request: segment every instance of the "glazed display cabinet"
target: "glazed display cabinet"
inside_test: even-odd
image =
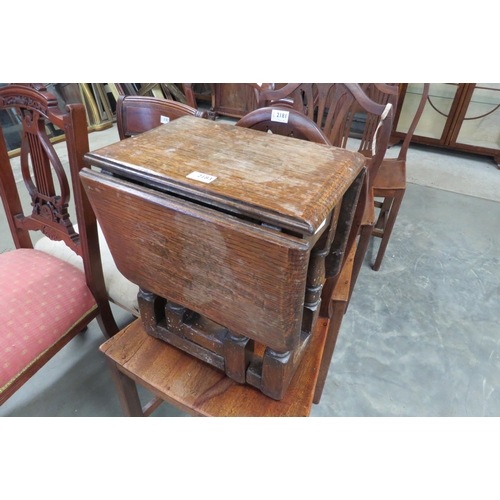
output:
[[[491,156],[500,169],[500,83],[431,83],[428,100],[422,116],[413,138],[413,142],[428,145],[448,148],[456,150]],[[401,139],[405,136],[420,100],[424,84],[413,83],[401,84],[400,94],[393,133],[394,138]]]

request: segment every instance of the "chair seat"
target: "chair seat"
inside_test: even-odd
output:
[[[141,320],[136,320],[99,348],[116,368],[127,377],[151,391],[161,399],[194,416],[231,417],[307,417],[310,413],[329,320],[322,317],[317,323],[315,332],[285,394],[284,398],[278,401],[268,397],[255,388],[246,384],[238,384],[222,371],[195,357],[176,348],[168,343],[147,334]],[[119,387],[118,394],[123,395],[122,406],[126,416],[143,416],[139,400],[130,392],[121,390],[121,382],[115,380]],[[128,413],[128,408],[136,408],[137,414]]]
[[[373,188],[376,197],[378,191],[388,191],[404,189],[406,188],[406,161],[395,159],[397,158],[390,158],[388,159],[384,159],[378,171],[373,183]]]
[[[46,351],[70,331],[72,327],[97,308],[95,300],[87,285],[84,273],[79,269],[46,253],[32,249],[18,249],[0,255],[0,394],[6,389]]]
[[[140,316],[137,298],[139,287],[124,277],[117,268],[100,227],[98,227],[99,242],[101,258],[106,289],[109,299],[114,303],[128,311],[137,317]],[[62,241],[54,241],[46,237],[42,237],[35,245],[35,249],[45,252],[69,263],[83,270],[83,260],[74,252]],[[76,224],[74,229],[78,231]]]

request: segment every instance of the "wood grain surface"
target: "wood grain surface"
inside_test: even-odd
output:
[[[276,350],[285,351],[297,347],[299,340],[310,247],[307,241],[260,226],[255,225],[182,200],[99,173],[86,171],[81,177],[117,267],[125,277],[142,288],[197,312],[237,333],[262,342]]]
[[[233,126],[186,116],[139,135],[89,153],[85,158],[88,163],[167,192],[177,193],[213,205],[305,234],[313,234],[320,226],[364,165],[366,160],[361,154],[347,150]],[[187,178],[194,171],[216,177],[214,181],[208,184]]]
[[[114,363],[120,371],[161,398],[191,415],[221,417],[290,417],[309,416],[329,320],[321,319],[313,336],[312,341],[289,386],[284,398],[280,401],[276,401],[266,396],[253,387],[236,383],[219,370],[145,333],[140,318],[99,347],[101,351]]]

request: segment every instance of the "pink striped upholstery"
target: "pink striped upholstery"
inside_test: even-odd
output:
[[[43,252],[31,249],[18,249],[0,255],[0,394],[39,357],[58,340],[68,333],[72,326],[94,310],[97,306],[93,296],[86,283],[85,276],[81,270],[63,261]]]

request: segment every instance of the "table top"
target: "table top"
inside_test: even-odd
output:
[[[314,234],[337,203],[367,161],[361,154],[352,151],[207,120],[186,116],[142,134],[88,153],[85,157],[87,163],[100,167],[126,178],[165,192],[187,196],[191,199],[305,234]]]

